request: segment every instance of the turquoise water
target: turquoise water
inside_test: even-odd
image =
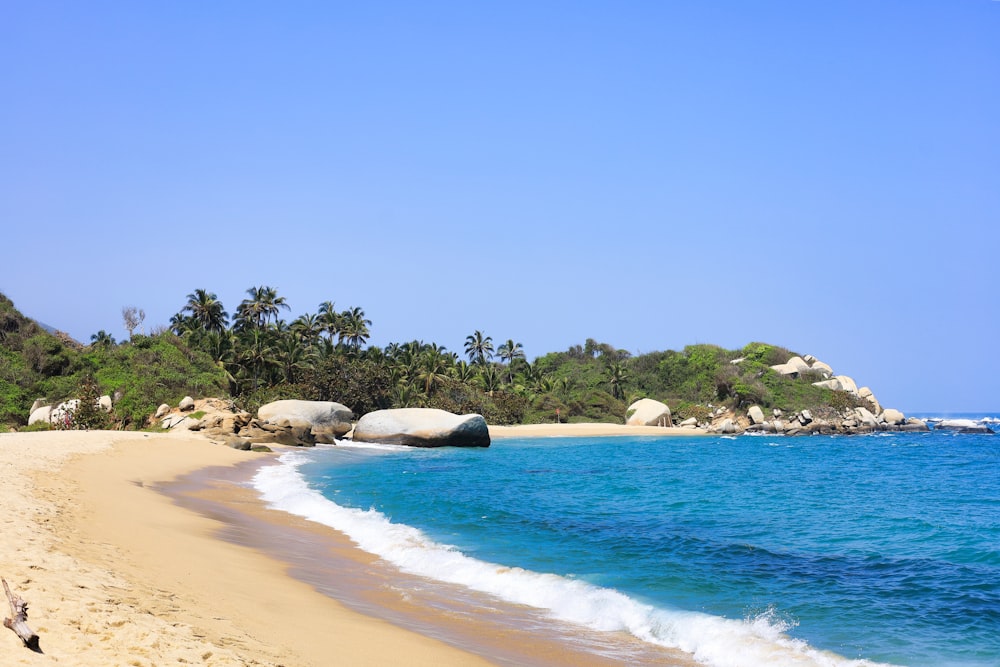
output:
[[[549,610],[552,616],[602,630],[626,630],[646,641],[689,650],[708,664],[836,664],[856,660],[911,665],[1000,665],[1000,437],[929,433],[838,437],[650,437],[501,439],[488,449],[417,449],[386,447],[334,447],[283,456],[284,465],[263,469],[255,483],[271,504],[325,522],[351,535],[363,547],[408,570]]]

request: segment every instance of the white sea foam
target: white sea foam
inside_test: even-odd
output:
[[[626,631],[647,642],[692,653],[699,661],[712,666],[800,665],[845,666],[875,665],[870,661],[852,660],[814,648],[785,634],[791,625],[771,611],[740,621],[699,613],[656,608],[633,599],[617,591],[558,576],[499,565],[468,557],[453,547],[435,542],[414,527],[393,522],[374,509],[363,511],[339,506],[308,486],[297,468],[309,459],[295,452],[282,455],[277,465],[260,468],[252,483],[270,507],[298,515],[346,533],[364,550],[377,555],[406,572],[460,585],[515,603],[529,605],[546,611],[555,618],[603,631]]]

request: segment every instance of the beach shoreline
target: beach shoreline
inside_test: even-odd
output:
[[[697,437],[713,435],[704,430],[699,429],[675,427],[639,426],[605,423],[552,423],[548,424],[534,424],[507,426],[489,425],[490,438],[545,437],[597,437],[630,436],[684,437]]]
[[[199,435],[104,432],[47,432],[0,435],[0,495],[8,528],[0,548],[0,573],[30,605],[29,624],[41,636],[42,655],[27,651],[12,632],[3,632],[3,649],[16,665],[149,665],[170,662],[211,665],[327,665],[333,655],[340,664],[376,665],[397,663],[404,657],[408,665],[464,665],[517,664],[499,648],[512,638],[501,633],[472,644],[480,650],[464,650],[441,638],[448,618],[432,616],[424,629],[406,629],[375,614],[357,612],[294,573],[294,566],[274,554],[232,538],[232,523],[208,511],[179,504],[171,487],[201,474],[200,490],[188,491],[260,522],[266,514],[276,530],[313,530],[327,547],[336,532],[264,506],[252,489],[232,481],[216,484],[214,470],[227,470],[221,477],[246,475],[275,456],[232,450]],[[575,655],[543,639],[536,644],[523,650],[542,656],[538,664],[617,664],[599,656]],[[339,553],[363,566],[375,559],[341,536]],[[691,664],[683,654],[669,664]],[[479,633],[479,625],[458,632]]]

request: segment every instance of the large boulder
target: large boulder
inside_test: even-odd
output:
[[[424,447],[455,446],[487,447],[491,444],[488,427],[484,418],[477,414],[457,415],[442,410],[429,408],[401,408],[375,411],[362,416],[355,426],[353,438],[356,441]]]
[[[351,430],[351,421],[354,415],[350,409],[339,403],[328,401],[280,400],[259,407],[258,418],[263,423],[277,424],[286,421],[293,427],[309,427],[317,442],[333,443],[335,438],[342,437]]]
[[[635,402],[629,407],[627,412],[628,418],[626,424],[636,426],[659,426],[668,427],[672,426],[671,415],[669,407],[662,402],[647,398],[643,398]]]
[[[824,377],[828,378],[833,376],[833,369],[827,364],[823,362],[818,360],[814,360],[810,368],[813,371],[821,373]]]
[[[178,407],[182,412],[193,411],[195,407],[195,403],[193,398],[189,396],[185,396],[179,403]]]
[[[764,423],[765,419],[762,409],[758,405],[754,405],[749,408],[748,413],[748,417],[753,424],[758,425]]]
[[[867,409],[862,407],[854,408],[854,415],[859,425],[866,428],[874,429],[878,427],[878,419]]]
[[[40,422],[50,422],[51,420],[52,406],[46,405],[42,405],[32,410],[29,417],[28,424],[31,425]]]
[[[863,387],[859,389],[857,394],[859,398],[866,400],[872,405],[872,410],[874,414],[880,414],[883,410],[881,405],[869,387]]]
[[[933,430],[940,431],[949,431],[958,433],[979,434],[995,434],[992,430],[986,426],[980,423],[970,419],[946,419],[936,424]]]
[[[811,383],[815,386],[826,388],[836,391],[845,391],[857,396],[858,392],[856,384],[853,379],[845,375],[840,375],[830,379]]]
[[[900,425],[906,422],[905,415],[900,411],[892,408],[883,410],[881,417],[886,424],[895,425]]]

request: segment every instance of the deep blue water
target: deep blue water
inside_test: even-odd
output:
[[[837,437],[652,437],[497,439],[489,449],[327,448],[284,456],[285,463],[256,484],[275,505],[319,519],[352,535],[363,546],[406,570],[459,583],[519,602],[550,609],[554,616],[605,629],[625,629],[647,641],[683,648],[712,664],[773,664],[782,657],[821,664],[824,650],[848,658],[909,665],[1000,665],[1000,437],[930,433]]]

